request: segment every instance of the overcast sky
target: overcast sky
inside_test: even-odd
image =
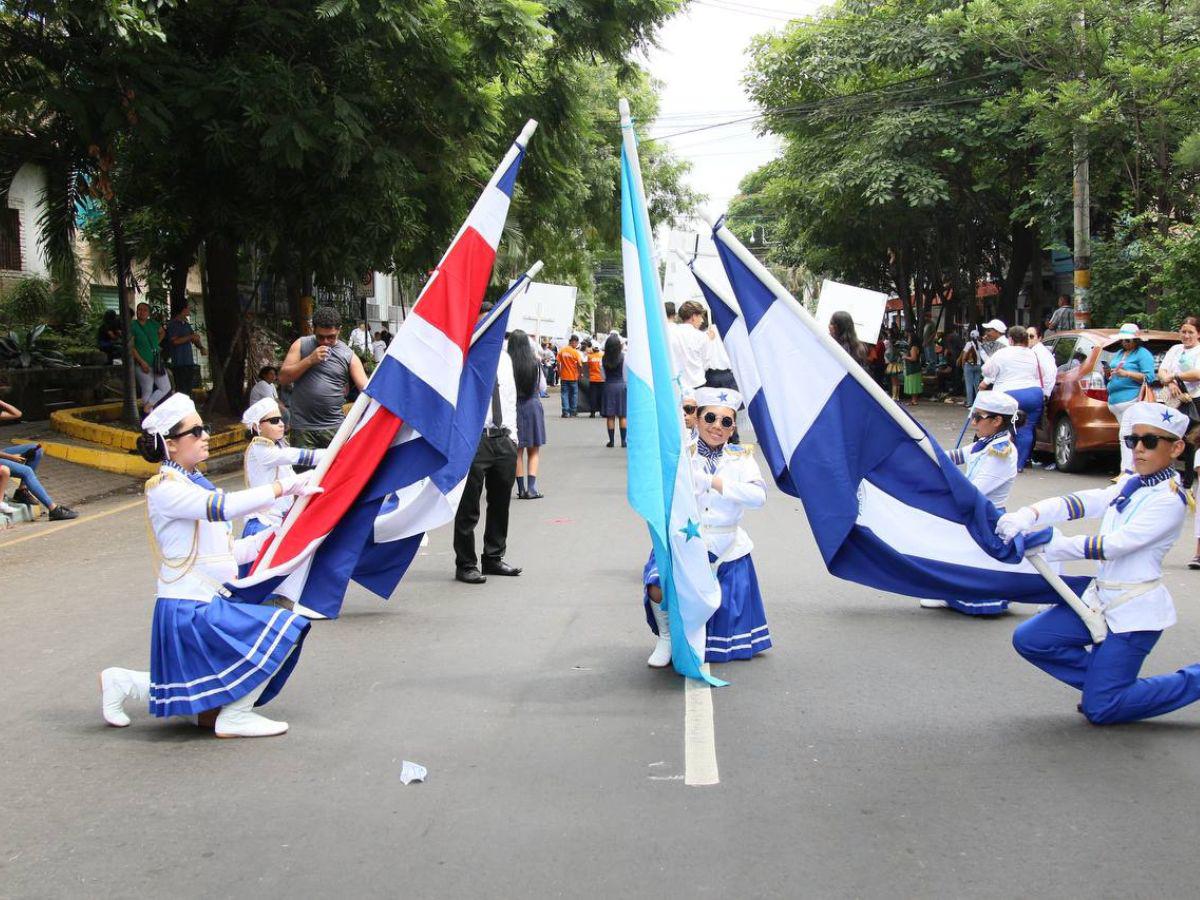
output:
[[[649,136],[666,139],[679,156],[692,162],[689,185],[709,197],[704,207],[713,214],[724,213],[743,176],[772,158],[778,148],[774,139],[758,135],[753,120],[711,128],[705,127],[756,114],[742,86],[750,40],[761,32],[783,27],[790,18],[810,15],[822,5],[822,0],[694,0],[660,31],[659,46],[648,55],[649,70],[662,84],[660,119],[649,129]],[[699,128],[706,130],[681,134]]]

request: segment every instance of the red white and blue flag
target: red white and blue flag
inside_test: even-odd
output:
[[[313,477],[324,492],[298,501],[278,532],[267,541],[248,576],[226,586],[236,598],[258,603],[271,594],[282,595],[331,618],[338,616],[351,577],[378,593],[390,594],[411,561],[432,509],[457,506],[456,473],[465,453],[467,469],[476,449],[492,390],[504,328],[495,323],[471,346],[480,307],[488,283],[526,144],[537,123],[530,121],[504,158],[424,288]],[[400,527],[397,513],[403,509],[420,518]],[[430,503],[429,489],[441,495],[441,503]],[[525,289],[520,280],[510,290]],[[425,478],[433,488],[419,486]]]

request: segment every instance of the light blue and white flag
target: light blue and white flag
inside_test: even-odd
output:
[[[628,459],[628,500],[648,524],[661,582],[672,638],[672,662],[677,673],[714,684],[724,684],[702,672],[707,623],[720,604],[720,592],[699,527],[699,516],[686,443],[679,392],[667,338],[667,322],[661,298],[635,138],[627,102],[622,100],[621,214],[623,262],[628,342],[626,365],[629,436]]]
[[[839,577],[902,595],[972,601],[982,595],[1032,603],[1059,603],[1061,597],[1024,557],[1024,549],[1046,541],[1047,531],[1005,544],[994,534],[999,511],[972,485],[927,432],[912,418],[889,407],[891,401],[817,325],[723,225],[718,221],[712,233],[734,296],[727,299],[720,288],[694,271],[720,331],[761,448],[779,489],[802,500],[811,529],[829,571]],[[1081,594],[1089,579],[1066,577],[1070,589]]]

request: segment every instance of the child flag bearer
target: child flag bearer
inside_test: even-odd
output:
[[[1139,669],[1164,630],[1177,621],[1171,596],[1162,583],[1162,560],[1177,538],[1192,501],[1169,464],[1185,450],[1183,438],[1189,423],[1187,416],[1162,404],[1141,402],[1126,411],[1124,443],[1132,452],[1134,473],[1116,485],[1045,500],[1001,517],[996,533],[1006,541],[1023,532],[1074,519],[1101,518],[1097,535],[1066,537],[1056,529],[1044,551],[1046,560],[1098,560],[1099,574],[1083,596],[1086,603],[1102,611],[1108,626],[1107,638],[1095,645],[1079,616],[1065,606],[1055,606],[1022,623],[1014,632],[1013,645],[1022,656],[1049,674],[1083,693],[1079,709],[1093,724],[1112,724],[1159,716],[1200,699],[1200,664],[1190,665],[1172,674],[1138,678]]]

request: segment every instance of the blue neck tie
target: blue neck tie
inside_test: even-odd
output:
[[[1133,494],[1142,487],[1154,485],[1173,477],[1173,470],[1169,467],[1147,476],[1137,476],[1129,478],[1123,485],[1119,493],[1110,504],[1120,513],[1124,510]]]

